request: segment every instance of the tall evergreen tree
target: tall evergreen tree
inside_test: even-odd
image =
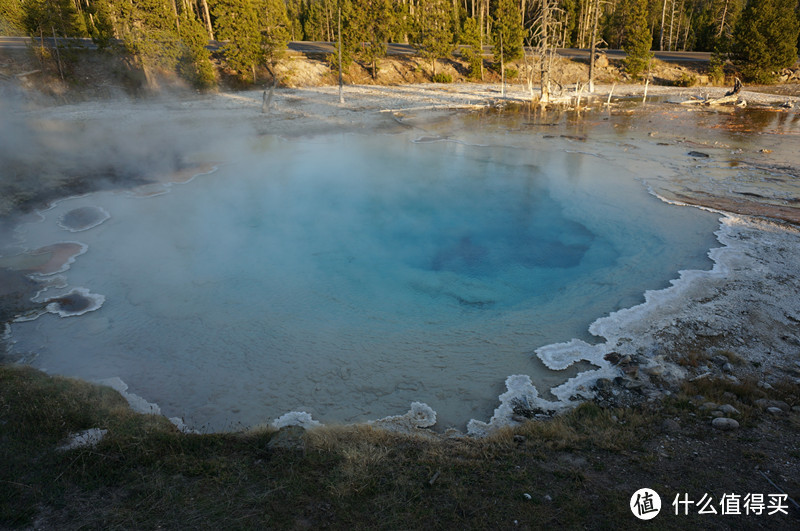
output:
[[[118,35],[114,22],[114,15],[116,8],[111,0],[94,0],[87,9],[86,13],[89,20],[88,28],[90,37],[97,46],[101,50],[111,47],[114,40]]]
[[[498,0],[495,10],[492,36],[494,45],[493,52],[496,61],[504,63],[522,58],[523,54],[523,41],[524,35],[520,10],[515,0]]]
[[[378,71],[378,60],[386,56],[387,50],[386,44],[394,32],[394,15],[391,0],[364,0],[362,7],[364,11],[364,26],[363,30],[366,40],[361,54],[364,60],[371,65],[372,79],[376,79]]]
[[[648,5],[647,0],[624,0],[625,7],[628,16],[624,30],[625,37],[623,43],[623,48],[627,54],[624,63],[626,71],[634,78],[640,77],[641,73],[648,69],[649,63],[653,56],[651,52],[652,38],[648,23]]]
[[[451,12],[448,0],[419,0],[415,15],[415,44],[419,54],[431,62],[432,72],[432,77],[436,78],[436,60],[450,56],[453,49],[453,36],[450,23]]]
[[[210,60],[210,51],[206,48],[209,40],[205,25],[189,10],[181,13],[180,26],[180,35],[183,46],[183,53],[180,60],[179,71],[183,77],[192,83],[196,88],[207,89],[216,85],[216,75],[213,65]]]
[[[5,35],[23,35],[25,28],[24,19],[25,15],[21,0],[0,0],[0,34]]]
[[[338,0],[338,5],[334,5],[334,28],[337,27],[339,9],[341,16],[341,42],[337,42],[337,46],[336,53],[329,57],[329,61],[333,67],[338,67],[339,57],[341,55],[342,68],[345,69],[352,63],[361,52],[363,44],[367,38],[364,29],[365,25],[364,16],[364,11],[357,6],[355,0]]]
[[[302,14],[303,39],[311,41],[324,41],[329,39],[327,28],[326,11],[323,3],[318,0],[309,0],[304,6]]]
[[[23,14],[23,22],[29,35],[36,37],[42,36],[49,37],[54,33],[61,37],[78,37],[84,34],[82,22],[71,0],[28,0],[22,4]]]
[[[483,59],[478,22],[475,18],[469,17],[464,22],[463,28],[458,40],[462,46],[461,51],[462,57],[468,62],[469,68],[469,77],[474,79],[483,77]]]
[[[272,76],[276,78],[275,66],[284,57],[290,37],[290,24],[284,0],[258,0],[258,24],[261,36],[262,60]]]
[[[758,83],[769,83],[775,80],[775,72],[792,65],[797,59],[797,42],[800,29],[796,9],[798,0],[748,0],[734,31],[731,58],[745,79]]]
[[[229,65],[236,70],[241,78],[251,75],[255,84],[256,78],[256,66],[260,64],[262,55],[258,15],[256,0],[214,0],[211,6],[212,13],[215,19],[216,35],[219,39],[227,42],[223,48],[223,53]]]

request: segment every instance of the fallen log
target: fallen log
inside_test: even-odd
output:
[[[743,87],[741,80],[737,77],[735,80],[733,88],[720,98],[711,98],[707,96],[705,99],[699,98],[694,98],[680,103],[686,105],[694,104],[709,105],[707,106],[718,105],[733,104],[739,106],[746,105],[745,100],[740,100],[739,95]]]

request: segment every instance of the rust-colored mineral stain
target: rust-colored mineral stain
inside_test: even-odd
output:
[[[30,272],[42,274],[52,274],[61,271],[70,260],[84,251],[84,247],[80,244],[73,242],[62,242],[34,250],[28,254],[33,257],[42,257],[42,262],[37,265],[30,266],[24,269]]]

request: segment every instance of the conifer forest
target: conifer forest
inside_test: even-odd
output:
[[[280,59],[288,41],[325,41],[337,43],[344,64],[355,61],[375,67],[386,52],[386,43],[413,44],[421,57],[434,61],[457,52],[477,71],[482,51],[491,46],[493,61],[519,60],[525,47],[624,49],[629,54],[628,68],[637,70],[653,50],[713,52],[712,64],[731,60],[746,79],[767,82],[773,72],[797,61],[800,3],[794,0],[0,0],[0,35],[28,35],[35,38],[91,38],[100,49],[118,45],[145,70],[156,67],[174,69],[200,87],[214,83],[208,43],[218,41],[226,62],[244,79],[254,75],[257,65],[268,70]],[[338,60],[339,53],[330,56],[333,67]]]

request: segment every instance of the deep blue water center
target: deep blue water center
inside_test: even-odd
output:
[[[167,415],[182,417],[193,426],[217,429],[262,423],[291,410],[303,410],[326,422],[360,421],[406,412],[411,401],[425,401],[439,413],[440,425],[463,427],[469,418],[488,419],[508,374],[530,374],[543,391],[566,378],[543,368],[530,354],[540,346],[577,337],[589,340],[588,324],[609,312],[641,302],[644,290],[664,288],[680,269],[709,268],[706,252],[714,244],[715,216],[698,210],[667,205],[648,194],[624,149],[583,145],[578,153],[569,141],[488,128],[464,130],[453,139],[415,143],[416,135],[339,135],[293,140],[265,136],[213,154],[227,161],[219,170],[153,198],[101,193],[64,202],[45,214],[45,222],[22,227],[29,247],[77,238],[90,247],[67,274],[69,287],[82,286],[107,297],[102,309],[68,319],[50,315],[12,327],[19,352],[39,352],[34,364],[52,371],[92,379],[120,376],[135,393],[159,404]],[[96,205],[111,214],[109,221],[84,232],[68,236],[56,222],[66,211]]]

